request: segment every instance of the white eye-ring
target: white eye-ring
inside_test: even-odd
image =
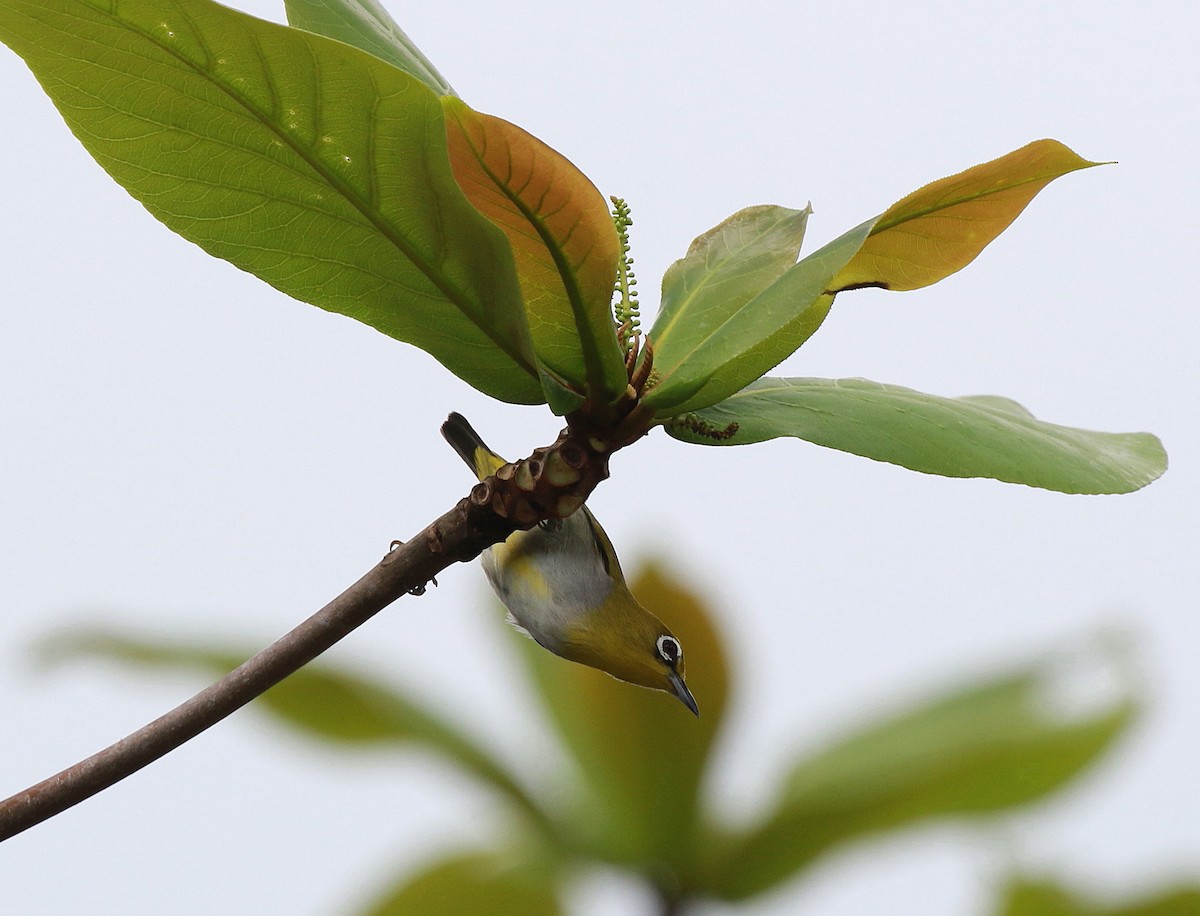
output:
[[[668,635],[663,635],[658,637],[656,645],[659,656],[672,667],[676,666],[682,658],[682,648],[676,639]]]

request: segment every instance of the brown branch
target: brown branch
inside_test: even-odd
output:
[[[421,591],[429,580],[452,563],[471,558],[514,529],[496,516],[480,529],[468,500],[464,500],[413,539],[388,553],[380,563],[329,604],[250,660],[173,710],[98,753],[0,803],[0,840],[7,839],[77,804],[139,770],[225,718],[309,662],[405,593]]]
[[[0,803],[0,842],[83,801],[141,769],[227,717],[312,660],[404,594],[420,594],[434,576],[455,562],[469,561],[519,528],[527,529],[545,519],[566,517],[581,505],[599,481],[608,475],[608,455],[644,434],[651,420],[638,411],[635,401],[617,414],[621,421],[601,436],[581,413],[569,418],[570,426],[554,444],[517,463],[507,465],[472,489],[471,494],[407,543],[398,543],[373,569],[317,613],[244,664],[170,712],[96,754]]]
[[[404,594],[421,594],[430,580],[453,563],[471,560],[516,530],[572,514],[608,474],[608,456],[644,435],[654,420],[651,412],[640,407],[641,389],[632,389],[623,401],[592,413],[587,404],[573,415],[555,443],[514,464],[507,464],[472,489],[470,495],[408,542],[398,543],[373,569],[317,613],[247,662],[170,712],[96,754],[0,803],[0,842],[83,801],[150,764],[244,706],[312,660]],[[647,340],[646,363],[653,357]]]

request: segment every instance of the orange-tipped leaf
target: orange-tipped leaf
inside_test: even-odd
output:
[[[830,291],[877,286],[891,290],[911,290],[930,285],[965,267],[1023,211],[1037,193],[1054,179],[1067,173],[1101,164],[1085,160],[1057,140],[1043,139],[960,173],[929,183],[893,205],[879,217],[863,247],[836,277]]]
[[[456,98],[444,98],[452,170],[461,188],[477,209],[505,232],[512,248],[537,355],[551,373],[582,394],[591,394],[607,401],[624,391],[627,378],[610,308],[621,244],[603,197],[586,176],[562,155],[524,130],[500,118],[476,112]]]

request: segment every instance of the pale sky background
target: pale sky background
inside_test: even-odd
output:
[[[652,314],[660,275],[695,236],[746,204],[813,205],[809,251],[924,183],[1048,135],[1110,166],[1060,178],[971,267],[927,291],[843,295],[822,331],[776,374],[866,377],[944,395],[1004,394],[1053,422],[1116,431],[1153,430],[1165,440],[1173,468],[1150,489],[1125,497],[1071,497],[998,483],[931,478],[790,440],[741,449],[691,448],[658,433],[621,455],[592,501],[629,570],[650,555],[681,563],[722,614],[739,685],[714,786],[735,815],[765,798],[794,754],[892,702],[1075,644],[1111,624],[1132,632],[1152,705],[1126,742],[1076,787],[986,833],[936,826],[827,859],[803,881],[737,912],[756,914],[985,914],[996,875],[1013,863],[1122,895],[1200,873],[1200,686],[1196,515],[1200,512],[1196,242],[1200,6],[1190,2],[807,2],[389,3],[394,16],[472,106],[519,123],[567,155],[604,191],[630,200],[643,310]],[[352,321],[293,301],[169,233],[101,172],[75,141],[20,60],[0,51],[3,300],[0,309],[0,792],[14,792],[113,741],[189,696],[201,683],[81,664],[42,674],[29,663],[30,643],[57,629],[99,619],[141,633],[265,644],[313,611],[465,493],[470,479],[436,432],[448,410],[462,410],[499,451],[522,454],[552,439],[559,425],[545,410],[491,404],[418,351]],[[399,872],[441,852],[493,837],[505,815],[466,781],[416,753],[346,757],[294,738],[247,710],[147,770],[0,848],[4,910],[14,913],[348,913]],[[424,599],[398,602],[328,657],[394,679],[477,731],[518,767],[549,751],[478,568],[459,568]],[[604,875],[587,882],[580,914],[643,913],[639,891]],[[282,3],[238,0],[246,11],[282,20]]]

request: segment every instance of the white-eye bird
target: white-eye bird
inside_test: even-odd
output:
[[[698,706],[684,679],[684,661],[681,643],[655,615],[639,604],[628,589],[612,544],[592,513],[584,506],[565,519],[545,522],[527,531],[515,531],[507,540],[482,552],[482,566],[494,591],[509,611],[509,621],[548,650],[566,659],[597,668],[623,681],[673,694],[698,716]],[[453,412],[442,426],[442,434],[481,481],[507,463],[490,449],[461,415]]]

